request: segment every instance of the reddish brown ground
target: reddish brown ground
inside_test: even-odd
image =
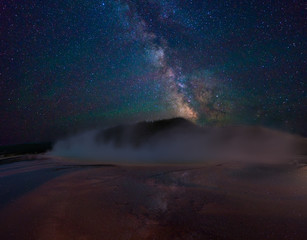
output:
[[[288,170],[284,167],[266,166],[245,166],[241,164],[230,164],[198,166],[144,166],[140,167],[132,166],[90,166],[86,167],[69,165],[56,161],[49,160],[45,165],[40,164],[31,167],[32,162],[27,163],[29,169],[47,167],[52,171],[62,171],[61,175],[47,181],[5,204],[0,210],[0,239],[39,239],[43,240],[66,239],[104,239],[108,240],[131,239],[237,239],[307,239],[307,167]],[[11,174],[18,174],[18,170],[7,168],[0,172],[0,177],[4,178]]]

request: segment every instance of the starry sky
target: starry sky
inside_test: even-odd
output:
[[[306,13],[307,5],[302,1],[227,0],[223,1],[189,0],[27,0],[1,0],[0,8],[0,145],[51,140],[81,129],[145,120],[151,120],[181,116],[201,125],[210,126],[236,124],[259,125],[296,133],[307,136],[306,49]]]

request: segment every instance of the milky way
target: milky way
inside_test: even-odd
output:
[[[69,0],[23,1],[7,1],[0,2],[0,133],[0,145],[6,144],[52,140],[74,131],[92,127],[113,125],[118,123],[160,119],[181,116],[201,125],[253,124],[266,126],[306,135],[306,48],[306,7],[303,1],[214,1],[147,0],[73,1]]]

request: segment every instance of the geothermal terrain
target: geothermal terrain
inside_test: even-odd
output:
[[[288,134],[258,127],[201,128],[183,119],[172,119],[153,122],[146,122],[84,132],[59,141],[52,146],[48,144],[31,146],[31,151],[22,150],[15,145],[16,155],[12,149],[1,148],[0,173],[0,239],[142,239],[307,239],[307,174],[306,139]]]

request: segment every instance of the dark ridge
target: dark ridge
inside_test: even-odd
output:
[[[173,118],[171,119],[167,119],[154,121],[142,122],[130,125],[121,125],[103,130],[96,137],[97,142],[111,143],[118,147],[129,144],[134,147],[138,147],[146,143],[154,136],[161,133],[167,133],[175,129],[179,129],[182,131],[186,130],[193,131],[201,129],[191,122],[183,118]]]
[[[4,146],[0,146],[0,155],[5,156],[19,155],[26,154],[31,154],[44,153],[52,149],[52,147],[53,143],[49,142],[44,142],[42,143],[35,143],[23,144]]]

